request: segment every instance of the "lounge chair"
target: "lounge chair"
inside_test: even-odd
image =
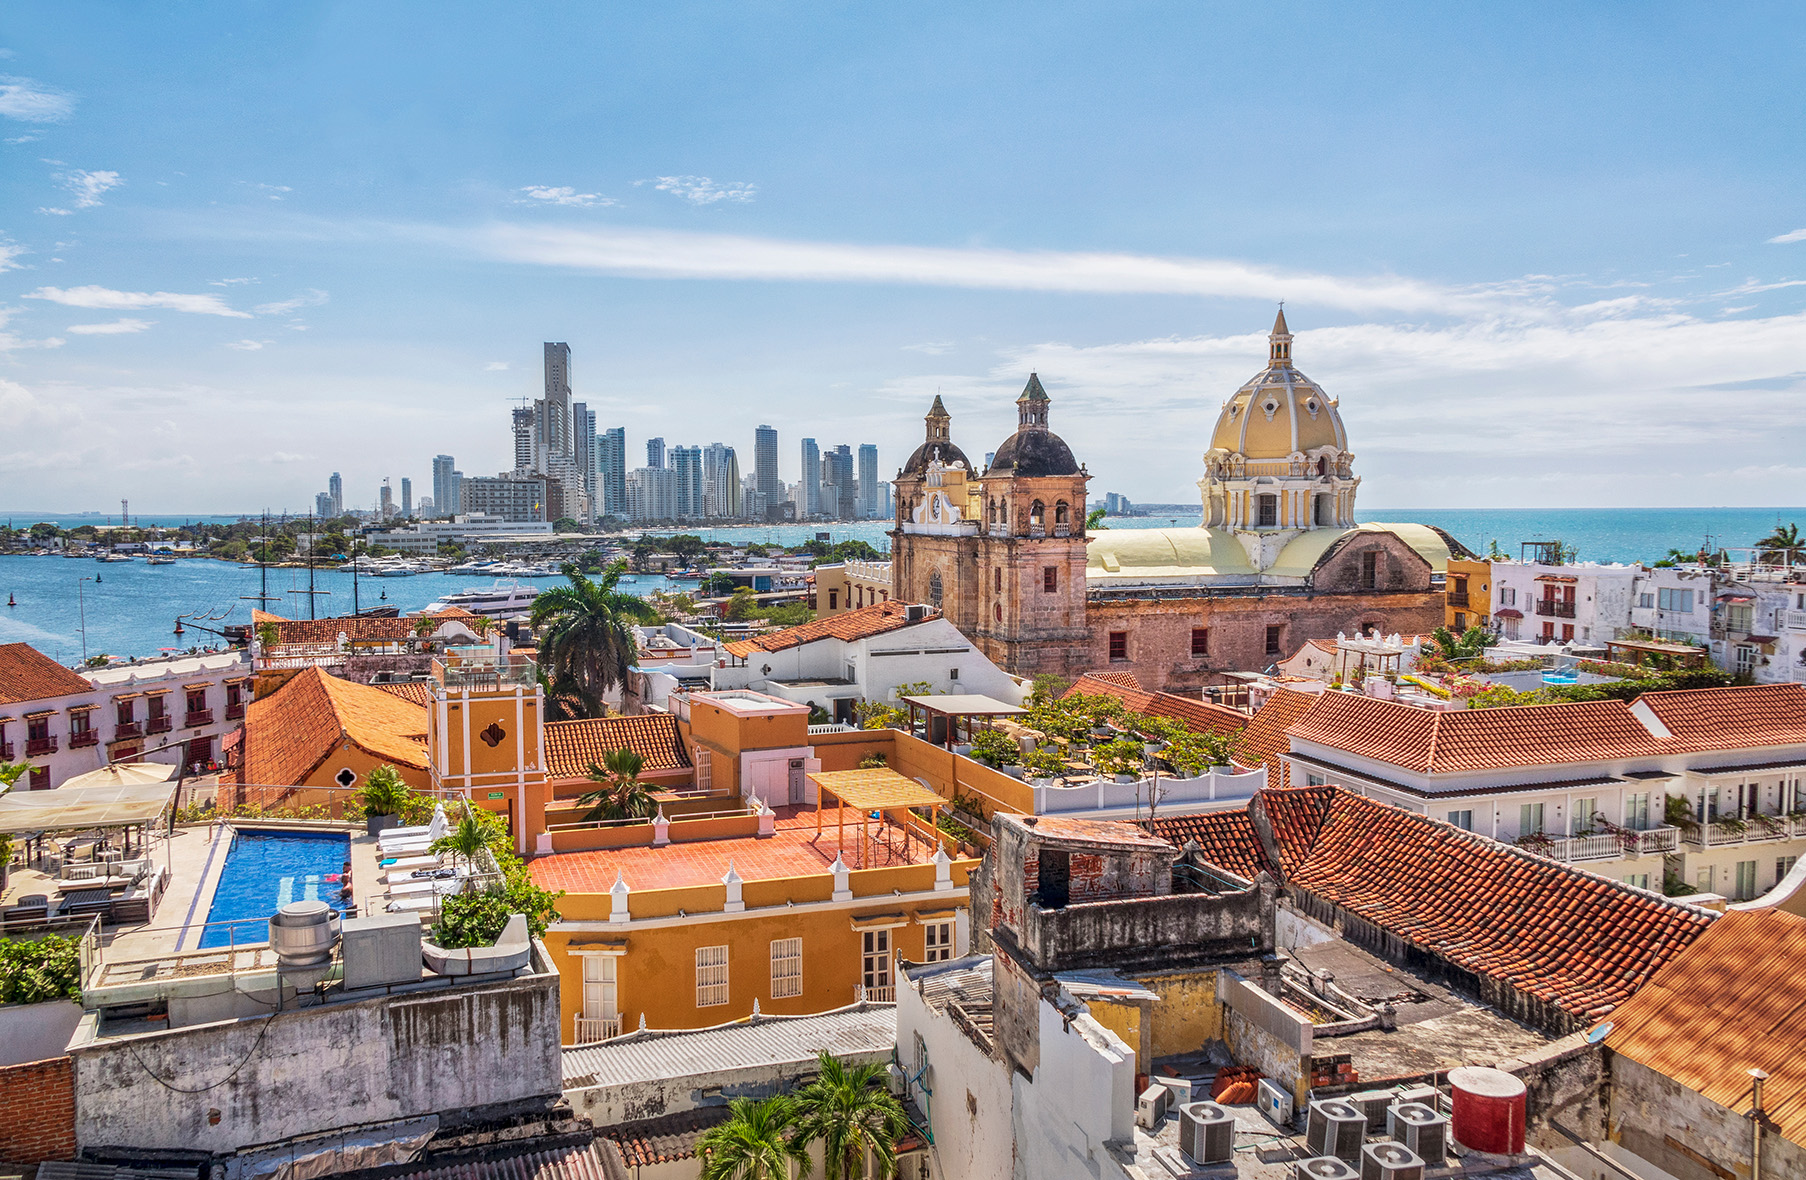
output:
[[[450,826],[442,805],[436,805],[429,825],[388,829],[377,836],[379,851],[386,854],[390,848],[410,846],[418,843],[423,847],[446,833]]]

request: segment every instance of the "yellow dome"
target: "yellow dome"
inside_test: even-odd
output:
[[[1250,460],[1274,460],[1326,446],[1347,450],[1346,436],[1336,403],[1314,382],[1292,367],[1290,353],[1291,337],[1281,312],[1270,336],[1270,365],[1238,390],[1224,406],[1212,436],[1211,449],[1237,453]]]

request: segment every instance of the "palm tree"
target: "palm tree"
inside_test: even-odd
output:
[[[796,1109],[794,1101],[782,1095],[759,1101],[742,1097],[730,1101],[730,1118],[706,1131],[697,1141],[697,1153],[702,1161],[700,1180],[790,1180],[794,1163],[797,1176],[808,1176],[813,1163],[804,1146],[789,1135]]]
[[[590,780],[603,785],[579,797],[579,804],[593,805],[584,818],[590,821],[648,817],[654,813],[656,806],[651,794],[650,785],[639,778],[644,762],[643,756],[628,748],[621,748],[604,755],[601,767],[592,762],[588,768]]]
[[[530,616],[533,627],[540,630],[540,661],[555,684],[567,685],[593,713],[600,713],[603,694],[612,687],[624,684],[637,653],[637,642],[630,625],[635,622],[651,622],[657,616],[651,606],[638,597],[616,590],[616,584],[626,569],[623,563],[612,564],[596,582],[589,579],[572,563],[562,566],[570,585],[550,588],[537,596]]]
[[[865,1180],[869,1177],[886,1178],[896,1174],[896,1143],[907,1132],[908,1124],[900,1103],[887,1089],[887,1069],[874,1063],[851,1068],[825,1051],[820,1054],[820,1074],[797,1093],[798,1141],[805,1146],[820,1140],[824,1150],[826,1180]],[[868,1170],[868,1163],[875,1164],[875,1171]]]
[[[1806,538],[1802,537],[1797,523],[1785,525],[1778,524],[1769,535],[1759,540],[1756,544],[1760,558],[1766,563],[1780,565],[1806,564]]]
[[[455,859],[462,860],[468,869],[474,871],[476,867],[476,858],[488,845],[487,833],[473,812],[467,809],[457,826],[445,835],[432,842],[428,851],[434,854],[452,853]],[[464,889],[468,892],[473,886],[473,880],[466,878]]]
[[[1432,632],[1431,637],[1443,657],[1450,660],[1471,658],[1482,655],[1485,649],[1493,640],[1491,633],[1477,627],[1467,629],[1457,636],[1443,626]]]

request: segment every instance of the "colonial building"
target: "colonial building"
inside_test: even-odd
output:
[[[1148,688],[1192,688],[1221,679],[1222,672],[1266,668],[1315,637],[1428,632],[1443,622],[1443,586],[1449,559],[1472,555],[1442,530],[1415,524],[1357,524],[1353,515],[1358,479],[1336,400],[1292,366],[1292,337],[1281,312],[1270,336],[1269,364],[1224,403],[1204,458],[1199,527],[1179,529],[1124,529],[1086,533],[1086,469],[1049,425],[1050,399],[1034,373],[1018,400],[1019,426],[981,473],[952,440],[949,415],[938,396],[927,418],[927,437],[897,475],[891,598],[936,606],[1005,670],[1022,675],[1048,672],[1071,676],[1098,667],[1131,672]]]

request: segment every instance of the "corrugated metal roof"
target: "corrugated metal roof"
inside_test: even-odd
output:
[[[606,1180],[607,1176],[596,1144],[582,1144],[514,1154],[501,1157],[459,1161],[421,1167],[391,1175],[387,1180]]]
[[[1806,1022],[1799,1018],[1806,1005],[1806,980],[1798,970],[1806,958],[1806,919],[1774,909],[1726,912],[1634,995],[1609,1015],[1613,1029],[1604,1043],[1610,1049],[1700,1093],[1709,1100],[1742,1114],[1750,1108],[1750,1068],[1765,1069],[1764,1106],[1785,1139],[1806,1146]]]
[[[563,1049],[563,1071],[566,1087],[610,1086],[812,1061],[824,1050],[836,1056],[890,1052],[896,1041],[895,1005],[867,1003],[811,1017],[768,1016],[707,1029],[634,1034],[597,1044]]]

